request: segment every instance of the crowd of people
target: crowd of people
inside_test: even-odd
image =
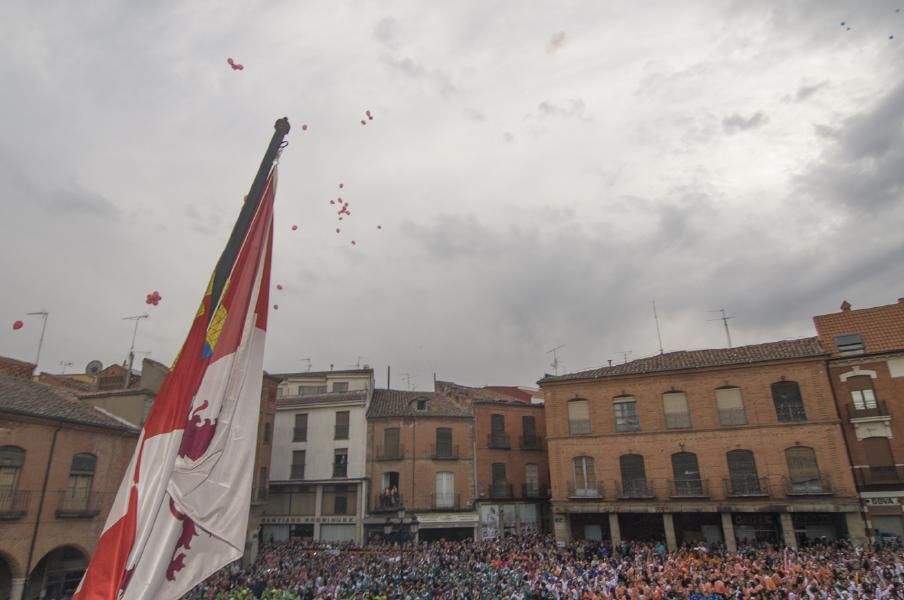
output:
[[[238,562],[216,573],[189,594],[188,599],[272,598],[308,600],[468,599],[645,600],[678,599],[707,600],[750,599],[816,600],[829,599],[904,599],[904,556],[899,545],[856,547],[846,542],[814,543],[795,551],[772,545],[748,546],[731,553],[720,547],[686,547],[669,553],[661,544],[624,543],[613,548],[605,544],[590,542],[557,543],[548,536],[526,536],[478,541],[421,543],[417,545],[356,547],[297,541],[263,544],[255,563],[245,568]]]

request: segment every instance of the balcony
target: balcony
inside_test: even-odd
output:
[[[496,499],[508,499],[513,498],[513,488],[512,484],[506,481],[495,481],[487,486],[487,494],[489,498]]]
[[[617,494],[618,499],[650,499],[655,498],[654,486],[652,480],[640,479],[633,480],[616,480]]]
[[[292,464],[290,467],[290,479],[304,479],[305,475],[305,464]]]
[[[584,434],[590,434],[592,429],[590,419],[577,419],[573,420],[569,419],[569,434],[579,435]]]
[[[667,429],[690,429],[692,426],[690,415],[687,413],[665,413],[665,425]]]
[[[726,497],[764,497],[769,496],[769,492],[768,477],[747,476],[739,476],[723,479],[724,492]]]
[[[293,442],[303,442],[307,441],[307,428],[293,428]]]
[[[678,480],[668,480],[670,498],[709,498],[709,481],[701,479],[680,479]]]
[[[372,512],[385,512],[396,511],[404,506],[404,501],[403,496],[397,494],[382,494],[382,493],[375,496],[372,506]]]
[[[538,450],[542,451],[544,449],[542,437],[534,436],[519,436],[519,448],[522,450]]]
[[[548,498],[550,495],[549,486],[545,484],[534,483],[532,484],[522,484],[522,498],[531,499],[541,499]]]
[[[574,499],[600,499],[604,497],[604,487],[602,482],[594,483],[595,482],[583,483],[579,486],[576,486],[574,481],[568,481],[568,497]]]
[[[786,495],[791,496],[826,495],[831,495],[835,493],[829,474],[823,473],[813,477],[805,479],[792,480],[783,476],[783,485]]]
[[[853,468],[854,478],[858,488],[873,488],[882,489],[891,486],[898,486],[904,483],[904,467],[898,466],[885,466],[881,467],[874,466],[858,468]]]
[[[400,445],[394,446],[385,447],[380,445],[377,446],[376,459],[378,461],[389,461],[402,460],[405,456],[405,450],[404,445]]]
[[[100,513],[101,501],[102,494],[98,492],[92,492],[84,490],[61,490],[59,493],[59,499],[56,514],[56,518],[92,518],[96,516]]]
[[[488,448],[495,449],[511,449],[510,435],[506,432],[495,432],[488,435]]]
[[[30,495],[30,492],[5,488],[0,490],[0,520],[14,520],[22,518],[27,514]]]
[[[459,460],[459,445],[454,446],[431,446],[431,458],[434,460]]]
[[[875,406],[858,408],[853,404],[848,404],[846,408],[849,420],[864,418],[879,417],[889,416],[886,402],[882,400],[877,400]]]
[[[742,408],[730,409],[724,408],[719,410],[719,420],[721,426],[741,426],[747,424],[746,411]]]
[[[461,510],[460,498],[460,494],[449,494],[439,495],[433,494],[431,497],[431,506],[433,510]]]
[[[807,419],[806,413],[803,405],[794,404],[776,405],[776,413],[778,422],[782,423],[793,422],[805,422]]]

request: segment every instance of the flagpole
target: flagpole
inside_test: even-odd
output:
[[[215,269],[211,294],[211,307],[216,307],[229,273],[225,266],[233,264],[240,248],[240,242],[245,236],[264,190],[271,170],[280,150],[283,146],[285,136],[290,132],[290,125],[286,116],[277,120],[274,125],[275,130],[242,208],[236,224]]]

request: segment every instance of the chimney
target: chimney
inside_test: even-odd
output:
[[[330,367],[330,371],[333,371],[334,367],[334,366],[331,362]]]
[[[904,304],[904,297],[900,297],[902,298],[898,298],[898,303],[900,304]]]
[[[850,311],[851,309],[851,304],[846,300],[844,300],[841,305],[840,307],[841,311],[846,312]]]

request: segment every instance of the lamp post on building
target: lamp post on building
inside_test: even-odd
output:
[[[404,546],[406,535],[406,526],[408,526],[410,536],[416,538],[418,530],[418,520],[416,515],[412,515],[407,521],[405,508],[400,508],[397,513],[397,518],[395,522],[391,517],[387,517],[384,527],[384,534],[387,539],[391,537],[394,531],[398,534],[399,554],[399,573],[401,578],[403,573],[404,551]]]

